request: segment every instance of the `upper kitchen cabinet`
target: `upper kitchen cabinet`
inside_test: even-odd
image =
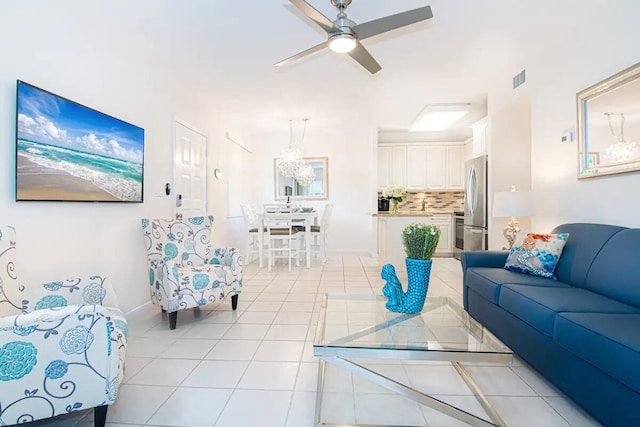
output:
[[[465,160],[464,155],[464,146],[457,145],[453,146],[447,146],[447,153],[446,151],[447,159],[447,188],[450,190],[464,190],[464,164]]]
[[[431,146],[427,148],[427,163],[426,161],[427,176],[426,189],[433,190],[445,190],[448,188],[447,183],[447,152],[446,154],[447,147],[443,146]]]
[[[378,189],[381,190],[390,185],[407,186],[407,146],[378,146]]]
[[[488,136],[488,117],[484,117],[484,118],[480,120],[472,125],[473,135],[473,157],[481,156],[482,155],[487,154]]]
[[[407,146],[407,190],[424,190],[427,182],[427,172],[428,168],[427,163],[427,146]]]
[[[378,173],[379,179],[378,188],[382,189],[389,184],[404,185],[411,191],[437,191],[464,190],[463,170],[464,166],[463,145],[414,143],[406,145],[379,145],[378,150]],[[402,152],[405,157],[401,159]]]

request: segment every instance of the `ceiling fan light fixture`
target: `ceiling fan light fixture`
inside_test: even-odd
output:
[[[357,43],[356,39],[353,35],[346,33],[343,33],[331,36],[329,40],[329,48],[333,51],[339,53],[347,53],[355,49]]]

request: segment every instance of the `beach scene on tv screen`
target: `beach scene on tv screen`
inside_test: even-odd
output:
[[[17,127],[17,200],[92,201],[115,201],[142,202],[144,130],[138,127],[31,86],[20,82],[18,86]]]

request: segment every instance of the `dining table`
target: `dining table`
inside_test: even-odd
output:
[[[292,220],[297,221],[304,222],[306,265],[307,269],[311,267],[311,239],[312,241],[311,229],[312,225],[317,225],[318,215],[318,211],[312,210],[314,211],[304,211],[292,212]],[[269,215],[282,216],[282,212],[260,212],[256,214],[260,225],[258,228],[259,256],[259,263],[260,267],[264,267],[264,256],[262,248],[264,247],[264,236],[266,231],[265,222]]]

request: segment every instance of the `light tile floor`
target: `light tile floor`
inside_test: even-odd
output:
[[[334,254],[324,266],[315,260],[311,269],[295,268],[291,273],[283,266],[277,266],[270,273],[254,264],[244,267],[245,283],[237,311],[233,312],[228,300],[198,309],[179,312],[177,329],[170,332],[167,320],[156,307],[148,307],[129,319],[130,336],[125,382],[120,388],[117,401],[108,411],[108,426],[311,427],[313,423],[318,362],[314,359],[312,345],[322,296],[327,292],[379,294],[384,283],[379,277],[380,268],[375,258]],[[468,364],[467,370],[509,426],[587,427],[600,425],[517,358],[511,366]],[[464,425],[457,421],[328,365],[328,375],[323,406],[323,422],[391,424],[443,427]],[[382,373],[469,411],[486,417],[480,405],[452,367],[446,363],[367,361],[368,365]],[[448,296],[462,303],[462,275],[459,261],[451,258],[434,259],[429,290],[430,295]],[[37,425],[88,427],[92,425],[92,411],[86,411],[30,424]]]

